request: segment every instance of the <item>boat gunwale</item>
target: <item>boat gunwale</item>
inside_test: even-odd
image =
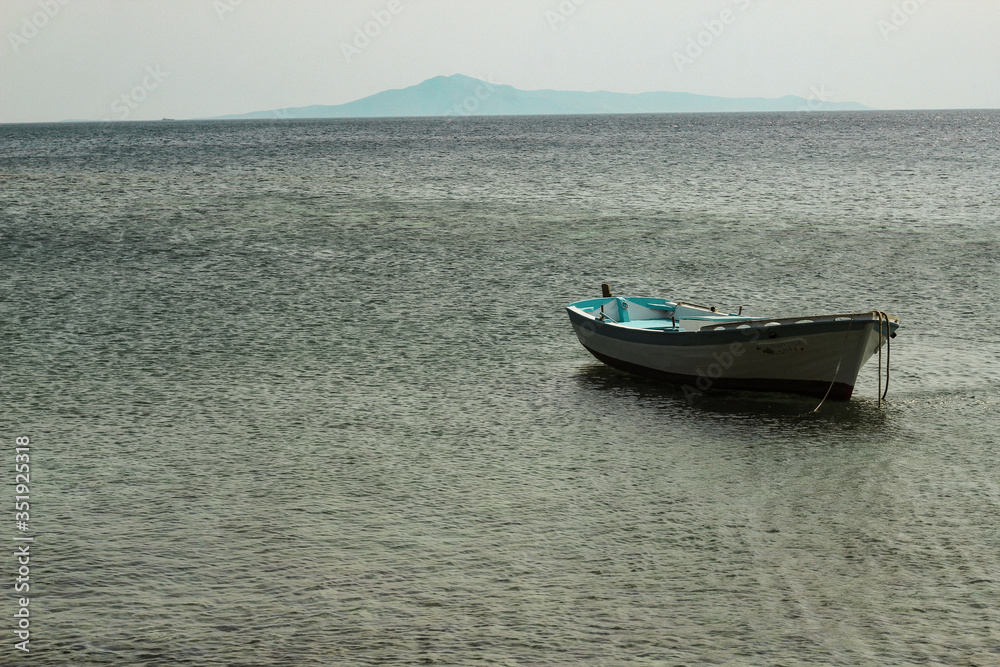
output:
[[[718,313],[702,306],[695,306],[700,309],[704,309],[708,316],[704,317],[692,316],[677,317],[678,320],[697,320],[711,322],[702,326],[698,331],[709,331],[716,330],[720,327],[729,328],[739,328],[746,325],[757,326],[796,324],[807,324],[823,322],[851,320],[857,322],[874,322],[887,317],[891,325],[899,326],[900,320],[898,316],[875,310],[857,312],[770,318],[766,317],[754,317],[730,313]],[[603,320],[595,316],[596,310],[588,311],[581,309],[578,304],[598,301],[602,299],[588,299],[575,302],[566,306],[567,310],[573,310],[588,318],[604,323],[610,323],[628,327],[628,322],[618,322],[612,319]],[[620,298],[649,308],[637,299],[653,300],[653,297],[614,297],[607,302]],[[646,318],[638,321],[654,321],[667,318]],[[672,311],[655,307],[664,304],[656,304],[652,308],[668,312]],[[677,305],[692,306],[684,302],[672,302]]]
[[[731,321],[706,325],[700,328],[699,331],[710,331],[717,330],[721,327],[728,329],[735,328],[740,328],[745,325],[753,326],[757,325],[765,327],[771,325],[803,324],[804,325],[831,322],[840,322],[849,321],[866,323],[879,321],[878,311],[873,310],[857,313],[849,313],[777,318],[755,318],[748,320]],[[898,329],[900,320],[897,316],[887,314],[890,321],[890,327],[894,323]]]
[[[763,338],[770,340],[792,337],[799,337],[846,331],[853,329],[859,334],[870,325],[873,329],[878,320],[873,311],[855,314],[817,316],[810,318],[755,319],[713,323],[695,330],[666,330],[631,327],[626,323],[619,323],[609,320],[602,320],[573,306],[567,306],[572,325],[587,331],[589,335],[603,336],[625,342],[664,345],[688,346],[754,342]],[[888,334],[892,335],[899,326],[898,318],[893,318],[888,324]]]

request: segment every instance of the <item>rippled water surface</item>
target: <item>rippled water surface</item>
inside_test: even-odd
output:
[[[0,125],[0,434],[11,470],[15,436],[31,437],[31,665],[636,664],[819,665],[1000,664],[1000,417],[1000,347],[993,309],[1000,286],[1000,112],[919,112],[355,121]],[[767,316],[884,309],[900,317],[887,406],[878,408],[876,364],[865,367],[852,401],[834,404],[772,394],[720,393],[697,398],[604,368],[577,343],[563,309],[567,302],[598,295],[601,281],[621,293],[679,298]],[[4,585],[1,663],[13,658],[15,593]],[[6,540],[16,536],[8,478]],[[14,556],[0,561],[7,583],[17,575]]]

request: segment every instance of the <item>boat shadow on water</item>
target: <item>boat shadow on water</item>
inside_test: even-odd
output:
[[[624,400],[631,398],[651,407],[666,409],[679,415],[727,417],[793,423],[824,425],[836,424],[847,427],[881,428],[889,424],[891,411],[879,406],[874,398],[855,397],[846,401],[825,400],[819,398],[785,393],[716,389],[698,393],[686,392],[682,386],[624,373],[601,364],[593,364],[581,367],[577,375],[579,383],[588,390],[615,395]]]

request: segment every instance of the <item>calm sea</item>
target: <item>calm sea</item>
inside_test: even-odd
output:
[[[0,125],[0,439],[4,479],[0,663],[44,665],[620,665],[1000,665],[1000,341],[994,312],[1000,287],[1000,111],[307,121]],[[696,398],[604,368],[578,344],[563,309],[568,302],[599,295],[601,281],[623,294],[674,297],[764,316],[885,309],[903,320],[893,345],[889,402],[878,408],[876,363],[866,366],[850,403],[826,403],[772,394],[723,393]],[[16,545],[30,535],[30,655],[17,651]],[[26,532],[15,527],[14,445],[17,436],[30,436],[30,523]]]

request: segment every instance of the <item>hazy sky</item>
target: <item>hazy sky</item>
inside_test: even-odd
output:
[[[609,90],[622,92],[679,91],[732,97],[796,95],[833,101],[855,101],[879,108],[1000,108],[1000,0],[0,0],[0,122],[114,119],[190,118],[314,104],[340,104],[387,89],[405,87],[437,75],[461,73],[524,89]]]

